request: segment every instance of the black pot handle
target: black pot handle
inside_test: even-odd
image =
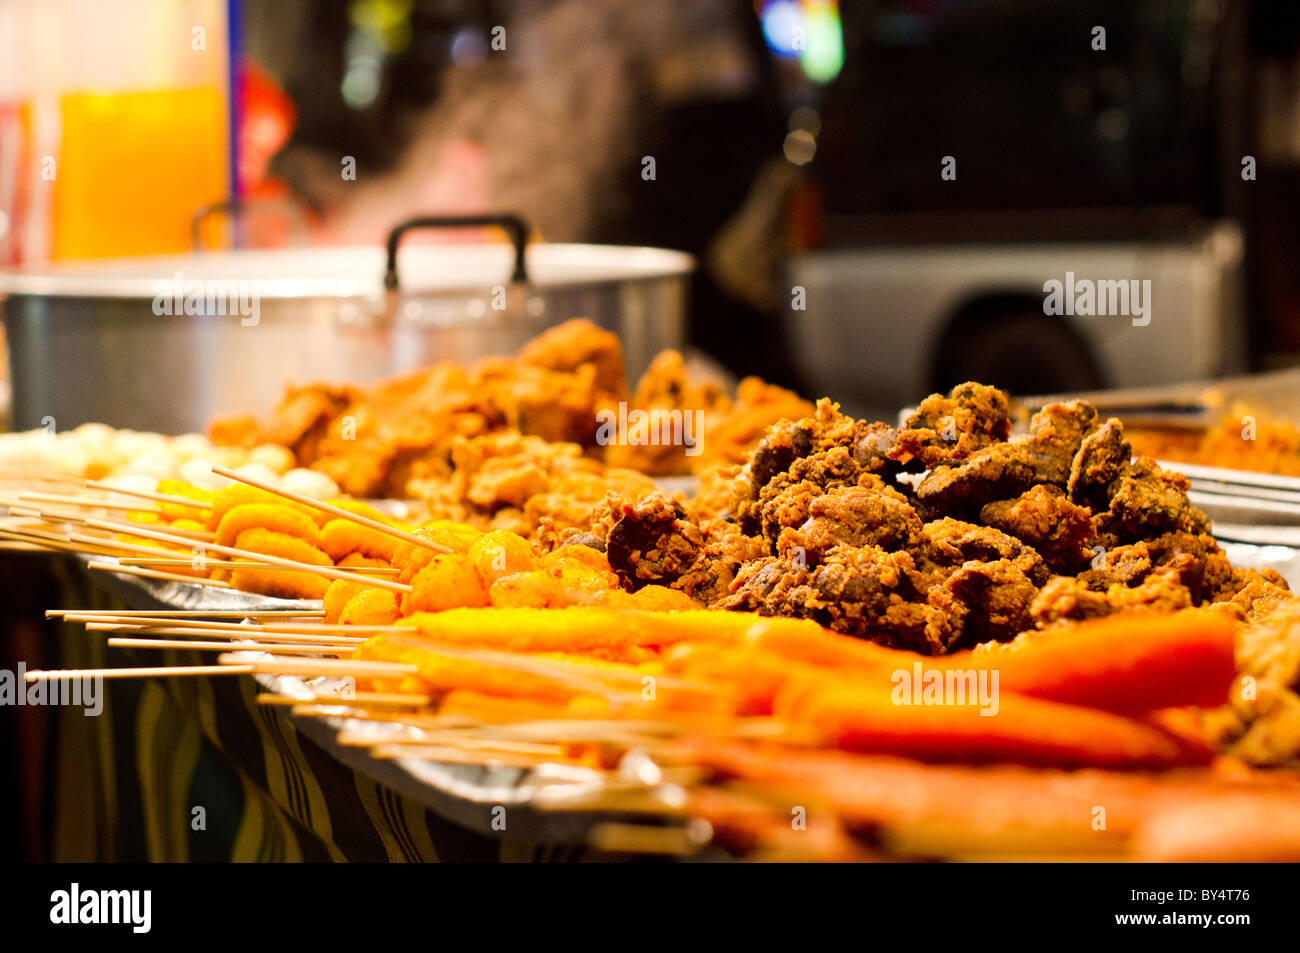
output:
[[[238,199],[217,202],[200,207],[192,216],[190,226],[192,251],[201,251],[202,223],[207,217],[219,214],[226,214],[235,219],[246,214],[260,210],[281,212],[290,219],[295,240],[299,246],[306,246],[306,232],[304,211],[300,204],[291,199]]]
[[[391,291],[399,287],[397,271],[397,253],[399,242],[405,233],[414,229],[440,228],[483,227],[496,226],[506,230],[514,250],[514,266],[511,280],[514,284],[528,282],[525,260],[525,247],[529,231],[528,226],[520,216],[509,213],[494,214],[459,216],[445,216],[435,215],[414,217],[401,222],[390,231],[386,245],[387,250],[384,286]]]

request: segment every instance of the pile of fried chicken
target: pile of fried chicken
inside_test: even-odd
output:
[[[610,492],[633,497],[654,490],[652,475],[692,474],[724,464],[742,463],[771,423],[810,414],[813,406],[789,391],[750,377],[740,381],[733,399],[716,381],[690,372],[680,352],[660,353],[630,392],[619,338],[581,318],[557,326],[530,342],[516,358],[490,357],[467,367],[448,361],[363,388],[325,384],[292,387],[266,424],[246,416],[217,419],[208,430],[212,441],[225,445],[280,444],[290,449],[299,465],[329,474],[352,497],[424,500],[431,515],[535,537],[543,526],[552,532],[588,526],[592,508]],[[602,439],[599,414],[614,415],[621,402],[639,410],[692,411],[698,424],[697,448],[636,438],[624,428]]]
[[[880,643],[935,654],[1137,606],[1163,610],[1222,603],[1251,620],[1292,597],[1279,573],[1232,567],[1211,535],[1206,517],[1188,502],[1186,479],[1132,454],[1118,419],[1103,420],[1085,401],[1047,405],[1032,418],[1027,433],[1013,438],[1007,396],[992,387],[968,383],[926,399],[901,427],[853,419],[823,398],[810,416],[776,423],[729,482],[710,472],[693,504],[658,493],[605,498],[587,530],[561,532],[559,539],[603,548],[629,590],[654,583],[681,590],[706,606],[812,619],[832,629]]]

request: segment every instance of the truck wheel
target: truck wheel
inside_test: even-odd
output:
[[[1073,329],[1059,319],[1027,307],[1022,311],[1009,312],[996,316],[982,316],[969,322],[959,319],[942,341],[936,358],[934,389],[944,391],[964,381],[975,381],[996,386],[1014,395],[1034,395],[1099,389],[1104,386],[1104,379],[1085,343]]]

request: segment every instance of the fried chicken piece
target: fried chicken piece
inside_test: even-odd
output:
[[[1040,592],[1018,563],[1009,558],[985,562],[968,562],[945,579],[944,586],[967,610],[962,616],[961,644],[970,645],[990,641],[1005,641],[1034,625],[1029,609]],[[944,648],[951,649],[955,645],[950,643]]]
[[[609,464],[656,475],[690,473],[692,462],[703,452],[705,444],[705,420],[708,415],[726,411],[731,403],[717,383],[711,380],[690,380],[683,355],[673,350],[666,350],[657,355],[639,382],[629,403],[628,427],[613,434],[605,450],[605,459]]]
[[[1104,549],[1093,558],[1090,569],[1078,574],[1078,579],[1089,589],[1099,592],[1105,592],[1113,585],[1132,586],[1142,581],[1152,570],[1155,564],[1148,546],[1144,541],[1133,544]]]
[[[1089,558],[1088,544],[1092,536],[1091,514],[1089,510],[1071,503],[1062,489],[1054,484],[1038,484],[1015,499],[987,504],[981,511],[980,518],[983,523],[1017,538],[1033,547],[1055,572],[1073,572]]]
[[[315,447],[325,428],[362,394],[351,386],[336,386],[325,384],[312,384],[303,386],[289,386],[285,397],[273,412],[271,420],[261,433],[263,442],[277,443],[290,448],[301,465],[308,465],[316,456]]]
[[[781,531],[778,540],[778,554],[789,556],[797,547],[805,553],[808,562],[820,563],[833,547],[841,545],[855,546],[872,545],[888,550],[915,547],[922,539],[922,522],[906,497],[873,475],[864,474],[860,483],[853,486],[840,486],[812,499],[807,505],[807,519],[796,529],[787,528]]]
[[[1286,581],[1276,570],[1268,569],[1241,568],[1232,571],[1228,579],[1208,600],[1217,605],[1232,606],[1239,610],[1243,618],[1252,621],[1263,618],[1279,607],[1292,601],[1294,597]]]
[[[1076,621],[1133,609],[1147,609],[1166,613],[1194,605],[1191,592],[1182,580],[1190,558],[1184,554],[1159,570],[1149,573],[1136,585],[1131,587],[1119,582],[1111,583],[1104,592],[1091,589],[1084,579],[1056,575],[1044,585],[1031,606],[1030,613],[1039,628],[1061,621]]]
[[[742,468],[740,464],[717,464],[701,470],[697,476],[697,489],[692,501],[693,509],[703,517],[722,517],[730,515],[729,507],[732,487]]]
[[[1189,482],[1183,474],[1162,470],[1153,460],[1141,458],[1135,462],[1122,464],[1119,476],[1109,486],[1109,510],[1099,516],[1098,527],[1103,531],[1114,533],[1122,538],[1136,539],[1171,532],[1189,533],[1196,535],[1209,532],[1209,521],[1200,510],[1192,506],[1188,498]]]
[[[626,374],[620,339],[616,334],[600,328],[589,320],[580,318],[567,321],[542,333],[522,348],[518,356],[519,363],[565,373],[573,373],[583,366],[590,366],[593,370],[595,383],[600,390],[621,400],[626,394]]]
[[[977,451],[1006,440],[1010,434],[1011,424],[1007,396],[995,388],[971,381],[953,387],[946,397],[936,393],[923,400],[897,433],[890,452],[893,459],[906,463],[914,459],[928,468],[945,462],[964,460]]]
[[[718,604],[722,608],[782,616],[810,618],[835,631],[891,646],[911,648],[929,654],[940,654],[953,640],[954,613],[928,603],[926,593],[933,583],[916,565],[910,553],[888,553],[876,546],[836,548],[823,564],[813,568],[783,557],[766,557],[744,565],[732,585],[732,594]]]
[[[843,415],[835,404],[824,398],[818,401],[813,415],[798,421],[782,421],[772,426],[753,452],[733,486],[729,509],[744,531],[751,534],[759,530],[763,503],[785,487],[809,478],[826,488],[832,479],[854,482],[860,472],[884,472],[892,462],[877,451],[882,437],[878,426]],[[768,491],[769,484],[778,477],[784,478],[783,486]],[[801,462],[807,457],[817,457],[811,464]],[[838,451],[821,456],[824,451]]]
[[[720,464],[743,465],[752,449],[762,438],[770,426],[783,419],[801,419],[814,413],[814,406],[791,391],[751,376],[740,380],[732,406],[724,410],[716,408],[706,415],[702,453],[690,459],[690,470],[696,474]]]
[[[690,570],[704,546],[703,534],[683,504],[656,492],[643,497],[635,503],[621,502],[606,536],[606,553],[610,565],[628,588],[634,591],[646,584],[670,585]]]
[[[1089,404],[1074,403],[1048,405],[1033,416],[1028,435],[985,447],[957,463],[935,466],[917,488],[917,497],[932,509],[971,516],[986,504],[1020,495],[1036,484],[1047,483],[1065,486],[1073,458],[1096,414]]]
[[[683,592],[702,605],[710,606],[728,596],[740,567],[770,555],[764,540],[744,535],[733,523],[718,519],[710,519],[702,522],[700,526],[705,542],[693,564],[671,584],[673,589]]]
[[[1072,501],[1089,505],[1095,510],[1106,510],[1109,500],[1107,489],[1120,475],[1123,468],[1131,461],[1132,451],[1124,436],[1122,423],[1116,418],[1110,418],[1099,428],[1085,437],[1070,467],[1067,490]]]
[[[949,512],[961,515],[974,515],[987,503],[1016,496],[1030,488],[1035,482],[1034,466],[1029,454],[1021,447],[1012,443],[992,446],[977,452],[956,466],[941,465],[931,469],[916,489],[917,498],[933,512]]]
[[[1038,586],[1047,581],[1051,573],[1042,558],[1034,548],[1014,537],[993,528],[980,526],[946,517],[925,524],[922,531],[926,556],[940,566],[956,567],[971,561],[985,563],[1007,560],[1013,563]]]

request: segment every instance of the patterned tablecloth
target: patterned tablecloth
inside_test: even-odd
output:
[[[490,837],[443,818],[423,804],[346,765],[299,730],[283,708],[256,704],[257,683],[244,675],[193,678],[107,680],[102,713],[90,717],[78,706],[15,707],[2,716],[15,722],[14,770],[22,788],[36,795],[19,809],[30,833],[18,856],[63,861],[565,861],[600,857],[586,848],[543,844],[510,836]],[[92,668],[158,664],[211,664],[212,656],[188,651],[150,651],[147,657],[108,647],[80,625],[33,619],[30,604],[24,617],[20,598],[4,614],[4,664],[13,672],[19,659],[28,667]],[[12,555],[3,558],[4,581],[29,593],[56,593],[61,607],[127,608],[69,559]],[[41,629],[39,649],[31,651],[33,624]]]

